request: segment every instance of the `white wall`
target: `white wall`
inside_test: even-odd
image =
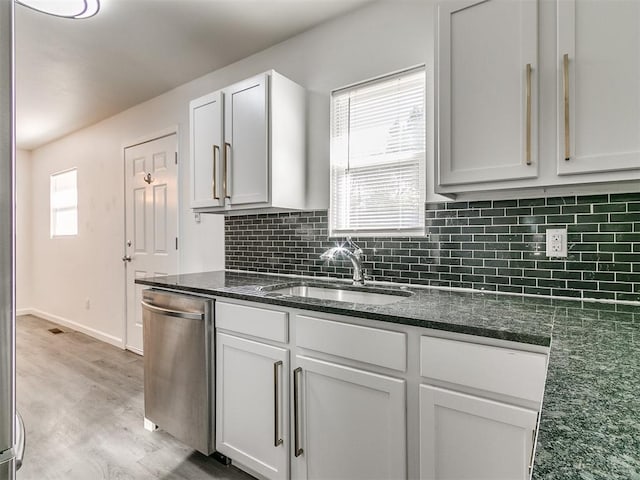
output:
[[[16,308],[19,312],[31,308],[32,296],[32,272],[31,253],[32,249],[31,218],[31,202],[32,198],[31,185],[31,156],[29,151],[17,150],[16,155],[16,275]]]
[[[32,152],[32,258],[32,306],[39,312],[71,323],[85,331],[117,344],[123,335],[124,291],[124,272],[121,260],[124,238],[123,147],[145,136],[175,125],[179,126],[179,147],[181,162],[180,260],[182,272],[214,270],[224,267],[224,226],[222,216],[202,215],[202,223],[196,224],[189,210],[188,155],[188,101],[272,67],[308,89],[308,209],[326,208],[328,204],[329,90],[421,63],[427,63],[430,90],[432,83],[432,3],[425,0],[394,0],[375,3],[189,83],[104,121],[40,148]],[[79,195],[79,235],[75,238],[49,239],[49,174],[72,167],[78,167]],[[85,309],[86,298],[90,300],[91,308]]]

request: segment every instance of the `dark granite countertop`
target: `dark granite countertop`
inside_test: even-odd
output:
[[[595,308],[598,304],[589,304],[588,309],[571,306],[556,308],[552,345],[543,405],[533,476],[533,480],[640,480],[640,308],[626,305],[599,304],[604,310]],[[625,311],[611,311],[612,306]]]
[[[533,480],[640,480],[640,306],[532,298],[486,293],[471,293],[409,287],[412,296],[390,305],[376,306],[290,297],[276,297],[258,287],[307,280],[268,275],[220,271],[141,279],[135,283],[178,291],[219,296],[405,324],[548,346],[553,338],[533,475]]]
[[[425,288],[404,288],[400,289],[413,294],[395,303],[384,305],[367,305],[309,298],[277,296],[267,291],[260,290],[260,287],[304,281],[311,284],[342,283],[349,286],[349,282],[314,280],[261,274],[217,271],[135,280],[140,284],[186,292],[219,296],[283,306],[358,317],[403,324],[546,346],[550,345],[554,309],[547,300],[540,302],[528,298],[490,293],[476,293],[456,292]]]

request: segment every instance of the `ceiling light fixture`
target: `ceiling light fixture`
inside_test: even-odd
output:
[[[16,3],[40,12],[51,15],[65,18],[80,19],[92,17],[100,11],[100,0],[15,0]]]

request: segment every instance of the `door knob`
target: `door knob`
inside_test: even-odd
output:
[[[132,261],[132,257],[127,255],[125,256],[123,256],[122,259],[123,262],[130,262]]]

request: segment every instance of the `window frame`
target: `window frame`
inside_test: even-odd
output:
[[[50,191],[49,196],[50,233],[50,239],[59,238],[66,238],[77,237],[79,234],[79,223],[78,218],[79,214],[78,199],[78,168],[76,167],[66,169],[49,174]],[[75,172],[75,205],[58,207],[54,205],[54,194],[60,191],[54,191],[54,179],[57,177],[71,173],[71,172]],[[57,233],[56,224],[57,214],[63,212],[76,211],[75,233]]]
[[[378,237],[413,237],[424,236],[426,229],[425,207],[427,190],[426,178],[427,174],[427,96],[428,78],[425,64],[419,64],[411,67],[388,73],[332,90],[330,94],[330,139],[329,182],[328,237],[332,239],[351,237],[371,238]],[[335,148],[333,135],[336,120],[335,103],[334,97],[338,94],[372,86],[421,71],[424,75],[423,86],[423,113],[422,111],[424,134],[424,141],[422,154],[418,159],[418,184],[420,198],[418,211],[419,219],[414,226],[404,228],[334,229],[333,215],[338,207],[334,201],[334,179],[333,175]],[[371,166],[359,167],[364,168],[374,167],[373,163]],[[399,164],[408,160],[395,162]]]

